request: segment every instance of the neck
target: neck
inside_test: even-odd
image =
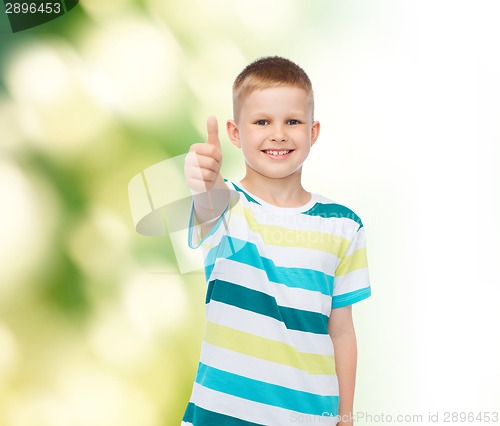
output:
[[[284,178],[271,178],[261,175],[247,173],[245,177],[241,181],[243,187],[256,196],[269,203],[281,207],[299,207],[307,203],[311,199],[311,195],[302,187],[301,178],[301,171],[299,170],[292,175]]]

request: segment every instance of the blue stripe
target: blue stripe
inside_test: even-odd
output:
[[[231,182],[232,185],[235,189],[237,191],[244,195],[247,200],[247,201],[255,203],[259,205],[262,205],[252,197],[242,189],[237,186],[233,183]]]
[[[361,219],[350,209],[348,207],[338,204],[334,203],[324,204],[320,203],[316,203],[311,209],[307,211],[302,213],[303,214],[313,216],[317,216],[325,218],[348,218],[354,221],[359,224],[358,231],[363,225]]]
[[[208,410],[202,408],[190,402],[187,407],[182,421],[193,424],[195,426],[266,426],[264,425],[250,422]]]
[[[242,240],[230,237],[224,235],[221,239],[220,243],[216,246],[209,250],[205,257],[205,271],[207,282],[211,274],[217,258],[233,258],[234,255],[243,249],[244,249],[247,242]]]
[[[332,301],[332,308],[337,308],[350,305],[360,301],[367,298],[371,295],[371,286],[367,287],[350,292],[335,296],[333,296]]]
[[[270,317],[282,322],[290,330],[295,330],[318,334],[328,334],[328,316],[321,313],[302,310],[278,305],[275,298],[267,294],[232,283],[218,279],[209,282],[206,300],[206,304],[212,300]]]
[[[291,389],[283,386],[272,384],[249,378],[211,367],[200,362],[195,381],[201,385],[216,391],[221,392],[252,401],[274,406],[279,407],[301,413],[321,416],[326,412],[334,416],[338,414],[338,396],[324,396],[302,391]]]
[[[220,245],[211,249],[207,254],[205,260],[206,278],[210,277],[214,264],[217,258],[224,258],[248,265],[266,272],[269,281],[290,287],[319,292],[324,295],[331,296],[333,291],[334,277],[323,272],[310,269],[286,267],[276,266],[272,260],[261,256],[259,252],[258,248],[255,244],[239,239],[227,236],[223,236]]]

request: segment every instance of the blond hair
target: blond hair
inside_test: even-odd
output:
[[[237,119],[240,111],[243,100],[255,90],[261,90],[269,88],[288,86],[301,88],[310,96],[312,105],[314,108],[313,91],[311,82],[308,76],[302,68],[293,62],[285,58],[277,56],[270,56],[261,58],[247,65],[234,81],[233,88],[233,110],[234,118]]]

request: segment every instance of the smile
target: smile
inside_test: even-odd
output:
[[[284,150],[280,149],[282,150],[263,150],[262,153],[263,151],[266,155],[275,157],[278,156],[285,156],[291,153],[294,150]]]

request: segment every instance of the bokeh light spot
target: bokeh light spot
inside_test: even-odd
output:
[[[92,33],[86,38],[83,49],[93,80],[100,87],[107,87],[105,94],[105,101],[119,113],[124,115],[128,118],[140,122],[152,122],[165,114],[169,107],[173,107],[176,102],[176,87],[174,83],[175,70],[177,66],[177,46],[174,39],[167,30],[137,17],[127,17],[121,16],[119,20],[112,20],[100,29]]]

